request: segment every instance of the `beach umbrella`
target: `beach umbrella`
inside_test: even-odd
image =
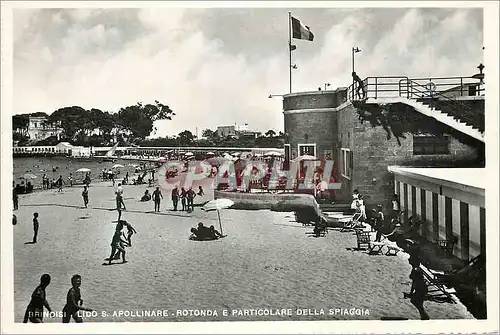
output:
[[[272,151],[265,153],[264,156],[282,156],[282,153],[275,151]]]
[[[222,224],[221,226],[220,210],[230,208],[234,203],[232,200],[228,199],[221,198],[219,199],[215,199],[208,202],[201,209],[207,212],[212,211],[217,211],[220,229],[220,232],[223,236]]]
[[[297,162],[300,161],[311,161],[318,160],[317,157],[310,155],[304,155],[300,156],[294,159],[293,161]]]
[[[210,155],[216,155],[212,152],[208,152],[205,154]]]
[[[112,166],[113,169],[118,168],[123,168],[124,166],[120,164],[116,164]]]
[[[28,173],[24,174],[22,178],[25,179],[36,179],[37,177],[37,176],[31,173]]]
[[[191,152],[188,152],[183,155],[187,156],[191,156],[195,155]]]
[[[219,166],[224,164],[226,160],[225,158],[221,157],[213,157],[205,160],[207,162],[211,165],[214,166]]]
[[[76,171],[77,172],[89,172],[92,170],[88,168],[81,168]]]

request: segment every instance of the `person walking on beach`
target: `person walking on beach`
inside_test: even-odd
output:
[[[194,199],[196,195],[196,194],[192,188],[193,187],[190,187],[186,194],[187,198],[187,212],[194,211]]]
[[[155,212],[160,212],[160,202],[163,197],[161,192],[159,188],[160,187],[156,187],[156,189],[153,193],[153,199],[155,208]]]
[[[81,298],[80,285],[81,287],[81,277],[78,273],[72,276],[71,281],[72,286],[69,290],[67,294],[67,300],[62,312],[63,312],[62,323],[69,323],[71,316],[76,323],[82,323],[83,321],[82,317],[77,313],[81,310],[85,311],[92,312],[92,309],[83,307],[83,301]]]
[[[33,224],[34,234],[32,243],[37,243],[37,239],[39,227],[38,214],[36,211],[33,216]]]
[[[186,191],[183,186],[181,189],[180,200],[181,198],[182,211],[186,211]]]
[[[13,184],[13,210],[18,210],[18,195],[16,187]]]
[[[108,260],[110,265],[115,256],[115,253],[121,253],[122,257],[122,262],[126,264],[125,255],[124,242],[121,237],[122,235],[123,221],[119,219],[119,224],[117,226],[111,242],[111,252],[110,256]]]
[[[171,197],[173,205],[173,211],[177,211],[177,209],[179,198],[179,192],[178,187],[179,186],[175,185],[171,192]]]
[[[61,192],[62,191],[63,183],[63,178],[61,174],[57,181],[56,184],[57,182],[58,188],[58,192]]]
[[[123,206],[123,209],[126,210],[126,207],[123,200],[123,188],[121,183],[118,183],[118,187],[116,191],[117,201],[117,207],[119,207]]]
[[[68,178],[70,185],[70,187],[73,187],[73,176],[71,172]]]
[[[42,179],[42,189],[48,189],[48,177],[47,179],[46,174],[43,174]]]
[[[127,234],[126,238],[128,243],[128,246],[130,247],[132,246],[131,239],[131,238],[133,234],[137,234],[137,232],[130,223],[126,222],[125,225],[127,229]]]
[[[43,323],[43,312],[44,306],[50,313],[52,310],[48,303],[46,299],[46,295],[45,288],[50,284],[51,278],[49,274],[42,274],[40,281],[40,285],[32,292],[31,299],[26,309],[23,321],[23,323],[28,323],[29,320],[32,323]]]
[[[409,262],[412,266],[412,270],[409,277],[412,281],[412,286],[409,294],[405,294],[405,298],[410,298],[411,303],[418,309],[421,319],[422,320],[428,320],[430,319],[424,308],[423,304],[426,298],[428,291],[427,285],[424,278],[422,271],[420,268],[420,262],[418,258],[414,258],[410,257]]]
[[[88,190],[87,186],[84,186],[84,188],[82,192],[82,195],[84,203],[85,208],[87,208],[87,206],[89,202],[88,196],[89,196]]]

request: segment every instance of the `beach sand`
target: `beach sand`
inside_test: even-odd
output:
[[[411,283],[408,277],[411,269],[406,254],[400,252],[397,256],[369,255],[363,251],[354,251],[357,237],[352,233],[341,233],[332,229],[324,238],[309,237],[305,232],[313,230],[294,221],[294,214],[265,211],[222,210],[221,215],[225,238],[215,241],[198,242],[189,240],[189,229],[201,221],[208,225],[213,224],[219,229],[216,212],[207,213],[198,208],[192,213],[172,212],[169,193],[165,191],[160,213],[153,213],[153,202],[143,203],[138,201],[147,186],[124,186],[124,200],[128,209],[121,216],[133,225],[138,232],[133,238],[133,246],[127,249],[127,263],[108,266],[102,265],[110,250],[110,244],[117,218],[115,209],[114,187],[109,183],[98,183],[90,187],[90,209],[82,208],[81,187],[67,188],[61,193],[52,190],[19,196],[20,208],[15,212],[19,222],[14,228],[14,274],[15,322],[21,322],[31,294],[43,273],[49,273],[53,279],[47,290],[47,300],[54,311],[62,311],[70,284],[70,277],[78,272],[82,277],[82,297],[85,305],[98,312],[98,316],[83,318],[86,322],[146,321],[205,321],[236,320],[245,321],[284,320],[379,319],[383,317],[402,317],[419,320],[419,315],[408,299],[403,299],[403,292],[409,292]],[[473,317],[461,303],[455,304],[426,302],[425,306],[432,319],[469,319]],[[231,316],[231,310],[254,309],[260,308],[279,309],[292,308],[292,316]],[[169,310],[170,316],[151,317],[113,316],[113,311],[136,311]],[[177,310],[205,309],[217,312],[218,317],[176,316]],[[38,211],[40,226],[38,244],[24,244],[32,240],[32,215]],[[329,315],[329,309],[361,309],[365,315]],[[297,315],[296,308],[318,313],[323,309],[324,315]],[[58,318],[45,318],[45,322],[61,322]],[[230,317],[221,315],[223,309],[229,310]],[[195,202],[203,202],[210,199],[208,195]]]

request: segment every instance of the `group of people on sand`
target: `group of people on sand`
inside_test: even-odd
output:
[[[196,228],[194,227],[190,230],[192,234],[189,239],[200,240],[213,240],[224,237],[220,232],[216,230],[214,226],[212,225],[209,227],[204,226],[203,222],[199,222],[197,227]]]
[[[177,211],[179,201],[180,199],[182,207],[181,211],[186,211],[190,212],[194,210],[194,198],[197,196],[204,196],[204,191],[201,185],[199,186],[197,194],[191,187],[187,190],[183,187],[179,190],[178,186],[176,184],[171,192],[171,198],[173,206],[173,211]],[[156,187],[152,194],[148,191],[147,189],[139,201],[143,202],[154,201],[154,212],[160,212],[160,205],[163,195],[159,187]]]
[[[42,274],[40,281],[40,285],[36,287],[31,296],[31,299],[26,309],[25,314],[23,319],[23,323],[43,323],[44,307],[50,312],[53,312],[46,298],[46,289],[49,285],[51,281],[51,276],[48,274]],[[71,277],[71,284],[72,286],[68,291],[65,304],[62,311],[62,323],[69,323],[72,317],[76,323],[82,323],[83,321],[82,317],[78,311],[85,311],[92,312],[92,309],[83,306],[83,301],[81,297],[80,286],[81,288],[82,279],[79,274],[76,274]]]

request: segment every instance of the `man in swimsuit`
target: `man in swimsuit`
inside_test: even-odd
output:
[[[45,288],[50,284],[51,278],[49,274],[42,274],[40,281],[40,285],[36,288],[32,294],[30,303],[28,305],[24,316],[23,323],[28,323],[28,320],[33,323],[43,323],[43,309],[45,306],[50,313],[52,311],[46,299],[46,295]]]
[[[156,189],[153,193],[153,199],[155,208],[155,212],[160,212],[160,202],[162,198],[163,200],[163,196],[159,188],[160,187],[156,187]]]
[[[123,263],[126,263],[125,256],[124,242],[121,237],[122,232],[121,231],[126,221],[119,220],[118,224],[117,224],[115,232],[112,239],[111,246],[111,252],[110,257],[107,259],[110,265],[115,256],[115,253],[121,253]]]
[[[78,312],[80,310],[87,311],[91,312],[93,309],[82,307],[83,301],[81,298],[80,288],[81,284],[81,276],[77,274],[72,276],[71,280],[72,288],[69,289],[67,296],[67,300],[66,304],[63,309],[63,316],[62,323],[69,323],[71,316],[77,324],[84,322]]]
[[[89,195],[88,191],[87,186],[84,186],[84,188],[82,192],[82,196],[84,201],[84,205],[86,209],[88,204],[89,203],[88,196]]]
[[[356,73],[357,72],[352,72],[352,76],[354,81],[358,84],[356,92],[359,99],[364,99],[366,96],[366,94],[363,81],[361,79]],[[361,97],[360,91],[361,91],[363,95]]]
[[[34,234],[32,243],[37,243],[37,239],[39,227],[38,217],[38,213],[34,213],[33,218],[33,224]]]

